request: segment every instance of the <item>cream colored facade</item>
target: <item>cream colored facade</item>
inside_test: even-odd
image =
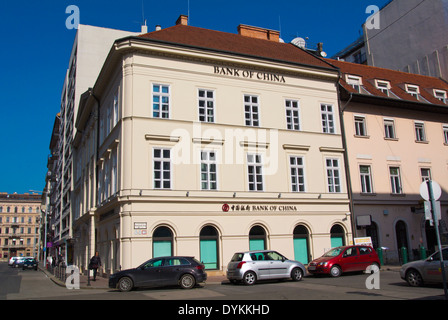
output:
[[[336,243],[349,243],[353,240],[338,107],[337,81],[339,74],[330,68],[316,68],[222,52],[216,52],[131,37],[116,42],[92,92],[96,99],[88,99],[91,108],[99,105],[98,121],[99,139],[97,159],[87,131],[79,135],[79,147],[74,151],[80,174],[75,173],[81,183],[77,192],[75,231],[75,264],[85,268],[88,256],[98,250],[103,261],[103,271],[107,273],[136,266],[148,259],[160,254],[189,255],[205,262],[208,269],[223,273],[234,252],[252,249],[258,246],[276,250],[291,258],[310,260],[321,255]],[[210,94],[209,105],[213,104],[213,122],[200,122],[200,109],[203,91]],[[300,176],[304,181],[299,192],[294,190],[291,174],[291,157],[301,159]],[[288,130],[286,111],[292,101],[298,108],[300,130]],[[169,102],[169,118],[157,118],[153,106],[159,100]],[[169,180],[159,180],[158,164],[169,167]],[[249,95],[253,102],[250,106],[252,126],[245,125],[245,112]],[[330,122],[331,133],[323,133],[323,117]],[[250,179],[252,169],[259,173],[251,175],[263,182],[255,186]],[[209,158],[201,160],[201,152],[206,152]],[[163,158],[163,150],[170,152]],[[95,182],[95,164],[98,178]]]
[[[38,257],[39,247],[41,208],[41,196],[36,194],[15,194],[0,193],[0,261],[5,261],[14,256],[33,257]]]

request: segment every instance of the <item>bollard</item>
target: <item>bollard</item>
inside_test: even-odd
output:
[[[420,248],[420,258],[421,260],[425,260],[427,258],[427,254],[426,250],[422,245]]]
[[[381,266],[384,265],[383,260],[383,252],[382,248],[378,248],[376,249],[378,257],[380,261]]]
[[[409,263],[408,262],[407,248],[406,247],[402,247],[401,249],[402,263],[403,264]]]

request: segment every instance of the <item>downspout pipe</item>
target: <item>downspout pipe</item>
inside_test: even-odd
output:
[[[338,86],[337,90],[339,106],[340,106],[339,113],[340,120],[341,126],[341,133],[344,152],[344,162],[346,177],[346,181],[349,200],[350,216],[352,232],[352,240],[354,244],[354,238],[358,237],[357,236],[357,231],[355,222],[353,198],[349,161],[346,136],[344,120],[344,112],[347,107],[351,101],[353,97],[352,93],[350,92],[350,96],[347,102],[343,105],[341,100],[340,93],[340,80],[342,77],[341,71],[339,69],[339,74],[337,86]]]
[[[100,114],[100,99],[95,95],[94,90],[93,88],[89,88],[90,95],[94,98],[97,103],[96,122],[96,146],[94,152],[94,157],[96,164],[98,161],[99,138],[99,132],[100,128],[99,124]],[[94,184],[95,186],[95,190],[98,190],[98,170],[96,165],[94,166],[95,170],[95,175],[94,173],[95,180]],[[89,258],[94,255],[94,253],[96,250],[96,243],[94,243],[92,248],[90,248],[90,253]],[[91,233],[93,230],[94,235],[90,235],[92,240],[92,236],[95,237],[95,233],[96,225],[95,226],[94,224],[93,229],[91,225]],[[96,192],[93,193],[95,194],[94,201],[94,205],[97,206],[97,198],[98,196]],[[95,223],[95,218],[91,219],[91,223]]]

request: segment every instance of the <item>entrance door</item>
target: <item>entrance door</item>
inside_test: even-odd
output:
[[[331,247],[333,248],[346,245],[344,240],[345,236],[344,230],[341,226],[336,224],[332,227],[330,232],[331,240]]]
[[[159,227],[154,231],[153,238],[153,256],[154,258],[158,257],[169,256],[173,255],[173,235],[170,229],[166,227]]]
[[[407,259],[409,256],[409,251],[407,237],[408,239],[407,232],[407,228],[405,222],[401,220],[397,222],[395,227],[397,243],[397,247],[400,261],[402,261],[403,258],[401,252],[401,248],[403,247],[407,248]]]
[[[250,230],[249,237],[249,249],[252,250],[265,250],[266,248],[266,234],[264,229],[260,226],[255,226]]]
[[[201,230],[200,237],[200,261],[204,264],[205,268],[209,270],[214,269],[218,269],[218,240],[219,238],[217,230],[211,226],[206,226]]]
[[[294,259],[297,261],[301,262],[303,264],[308,264],[309,260],[308,245],[308,239],[309,237],[307,228],[303,226],[297,226],[294,230],[294,237],[293,241],[294,249]]]

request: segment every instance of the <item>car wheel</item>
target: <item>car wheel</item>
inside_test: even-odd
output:
[[[196,282],[194,276],[190,274],[184,274],[180,279],[179,283],[182,289],[192,289],[195,285]]]
[[[127,277],[124,277],[120,279],[118,283],[118,289],[122,292],[128,292],[132,290],[133,286],[133,282],[131,278]]]
[[[291,273],[291,277],[293,281],[301,281],[303,277],[303,271],[299,268],[294,268]]]
[[[414,287],[418,287],[423,285],[423,280],[420,274],[417,270],[412,269],[406,272],[406,280],[409,285]]]
[[[255,272],[249,271],[245,273],[243,279],[243,283],[246,285],[251,285],[255,284],[256,280],[256,274],[254,273]]]
[[[332,266],[330,270],[330,273],[332,277],[339,277],[342,273],[342,272],[339,266]]]

